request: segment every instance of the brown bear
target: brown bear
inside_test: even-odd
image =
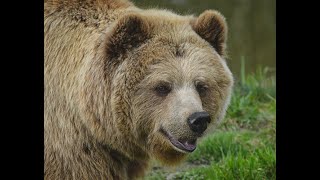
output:
[[[197,140],[212,130],[223,119],[230,99],[234,79],[226,63],[226,49],[227,27],[225,19],[219,12],[212,10],[205,11],[199,16],[182,16],[167,10],[153,9],[141,9],[126,0],[44,0],[44,7],[44,120],[44,179],[72,179],[76,180],[115,179],[132,179],[143,176],[148,166],[150,159],[154,158],[167,165],[176,165],[189,153],[196,149]]]

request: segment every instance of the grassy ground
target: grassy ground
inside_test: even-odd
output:
[[[145,177],[146,180],[175,179],[183,179],[187,180],[192,179],[198,180],[199,179],[237,180],[276,179],[276,105],[275,76],[270,76],[268,67],[264,69],[259,68],[256,73],[246,76],[242,67],[241,77],[237,79],[230,106],[227,112],[226,118],[216,131],[209,135],[200,142],[196,150],[190,155],[185,163],[174,169],[170,169],[162,167],[155,162],[153,167],[149,174]]]

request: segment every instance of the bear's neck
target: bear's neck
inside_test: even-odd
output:
[[[50,149],[50,151],[45,151],[45,179],[54,179],[58,178],[69,179],[134,179],[143,176],[148,166],[148,156],[142,157],[142,154],[139,155],[140,157],[136,159],[129,158],[124,154],[110,147],[110,146],[93,141],[88,141],[80,140],[72,146],[70,144],[62,142],[60,138],[60,143],[56,143],[54,147],[51,145],[55,143],[45,144],[45,148]]]
[[[146,169],[149,157],[146,152],[130,141],[124,141],[125,138],[113,128],[107,130],[103,129],[97,132],[92,132],[84,123],[85,121],[81,120],[82,115],[78,114],[74,108],[70,108],[64,100],[58,96],[52,99],[48,96],[45,102],[45,126],[44,130],[45,140],[45,179],[132,179],[143,174]],[[109,137],[106,139],[98,140],[92,133],[97,133],[104,137]],[[59,111],[54,113],[51,111]],[[58,114],[53,116],[52,114]]]
[[[146,170],[148,167],[148,158],[146,155],[142,160],[141,157],[135,160],[129,158],[117,151],[112,149],[108,146],[103,146],[104,150],[107,154],[113,161],[114,162],[118,163],[119,166],[125,167],[125,170],[124,170],[127,175],[128,178],[131,179],[135,179],[135,178],[144,176],[144,174]],[[117,172],[119,171],[114,171]]]

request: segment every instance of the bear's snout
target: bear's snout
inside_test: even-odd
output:
[[[189,126],[192,131],[199,135],[201,135],[207,128],[207,123],[209,123],[211,122],[210,115],[206,112],[195,112],[188,117],[187,121]]]

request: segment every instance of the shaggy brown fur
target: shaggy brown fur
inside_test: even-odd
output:
[[[194,134],[187,125],[185,121],[190,114],[197,111],[207,111],[211,116],[213,123],[210,124],[211,129],[222,120],[229,102],[233,80],[232,76],[225,62],[226,25],[222,14],[212,10],[206,11],[197,18],[192,16],[181,16],[166,10],[149,9],[143,10],[124,0],[44,0],[44,25],[45,67],[44,72],[45,82],[44,101],[45,165],[44,169],[45,179],[132,179],[143,176],[149,161],[153,157],[166,164],[173,165],[181,161],[186,154],[173,146],[159,129],[164,129],[177,138],[181,139],[195,138]],[[154,90],[161,84],[171,87],[171,92],[165,96],[160,96]],[[207,89],[205,93],[197,93],[198,84],[203,84]]]

